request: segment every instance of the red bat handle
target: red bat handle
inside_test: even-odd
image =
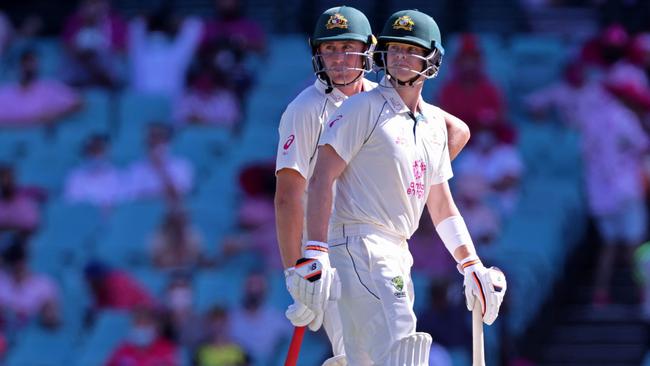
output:
[[[306,327],[304,326],[302,327],[295,327],[289,348],[284,366],[296,366],[300,350],[301,345],[304,335]]]

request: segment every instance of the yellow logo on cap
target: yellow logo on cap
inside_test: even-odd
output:
[[[400,17],[395,21],[393,25],[393,29],[400,29],[408,31],[412,31],[413,27],[415,24],[411,17],[407,15],[405,15]]]
[[[326,24],[326,28],[329,29],[337,28],[346,29],[348,28],[348,20],[342,15],[338,13],[335,14],[331,16]]]

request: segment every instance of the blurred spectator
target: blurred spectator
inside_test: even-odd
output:
[[[602,30],[602,32],[593,39],[585,43],[581,51],[580,61],[588,67],[591,74],[598,78],[602,76],[610,67],[622,59],[626,54],[630,40],[630,36],[622,25],[614,23]]]
[[[599,113],[597,119],[582,120],[581,125],[586,184],[589,206],[604,244],[601,251],[596,276],[596,288],[593,302],[598,305],[608,304],[612,300],[609,295],[609,285],[613,263],[616,253],[621,245],[628,267],[632,264],[633,252],[647,237],[647,209],[645,205],[645,190],[643,186],[643,160],[649,149],[649,140],[642,128],[638,117],[613,95],[609,95],[598,105]]]
[[[175,274],[172,278],[166,291],[164,305],[165,305],[166,315],[165,319],[169,322],[172,338],[180,345],[186,348],[193,354],[203,335],[201,327],[196,325],[202,324],[202,321],[194,309],[194,305],[193,301],[194,295],[190,280],[187,275]]]
[[[532,115],[538,119],[544,119],[549,112],[554,111],[562,121],[568,125],[575,127],[577,122],[580,117],[577,115],[590,113],[595,114],[599,113],[598,108],[593,108],[593,103],[589,100],[595,100],[602,94],[602,90],[599,84],[587,80],[585,63],[581,61],[572,61],[565,67],[563,80],[554,83],[549,86],[534,92],[524,98],[524,103]]]
[[[455,196],[458,207],[467,225],[472,238],[477,247],[491,244],[501,234],[501,221],[499,215],[491,209],[489,205],[485,202],[486,198],[489,194],[489,186],[482,176],[472,176],[471,173],[463,175],[463,179],[456,180],[455,191]]]
[[[239,177],[241,188],[245,194],[238,211],[239,232],[228,236],[224,238],[223,253],[226,259],[237,254],[246,253],[259,257],[259,261],[263,262],[266,269],[283,269],[280,255],[277,249],[277,241],[276,228],[274,222],[275,213],[273,199],[275,187],[274,170],[274,164],[259,163],[248,166],[242,170]]]
[[[193,187],[193,168],[190,162],[182,158],[172,155],[169,150],[170,142],[174,133],[170,126],[160,123],[154,123],[148,126],[147,141],[147,156],[132,164],[129,168],[127,174],[129,185],[129,198],[140,199],[164,197],[175,203],[181,196],[187,194]]]
[[[202,245],[203,239],[197,230],[189,224],[187,214],[179,209],[171,209],[165,216],[161,226],[152,238],[151,247],[151,251],[152,261],[155,267],[162,269],[192,270],[202,264]]]
[[[78,10],[66,22],[63,32],[63,37],[68,57],[64,70],[65,78],[71,85],[83,87],[97,86],[110,88],[118,86],[121,82],[119,72],[119,57],[126,47],[127,28],[125,23],[116,13],[112,11],[108,0],[83,0],[80,4]]]
[[[28,235],[35,231],[38,227],[40,222],[40,215],[38,203],[35,197],[20,188],[15,181],[14,171],[12,167],[7,165],[0,165],[0,232],[7,231],[12,231]]]
[[[106,365],[109,366],[122,366],[126,365],[139,366],[170,366],[179,365],[177,353],[177,346],[160,335],[160,325],[156,315],[153,310],[145,308],[135,309],[133,314],[132,327],[127,339],[114,351]]]
[[[81,96],[72,89],[58,81],[38,79],[38,57],[32,50],[25,50],[20,57],[20,73],[18,83],[14,83],[0,87],[0,126],[24,126],[38,124],[52,123],[79,109],[82,104]]]
[[[200,68],[207,70],[212,70],[225,82],[225,86],[234,91],[241,104],[245,104],[246,96],[253,84],[253,76],[246,64],[246,53],[238,45],[226,40],[221,39],[214,41],[203,47],[199,54],[198,61]]]
[[[583,64],[575,63],[569,67],[578,83],[568,83],[538,92],[529,98],[529,104],[538,107],[559,107],[566,110],[561,115],[566,123],[577,128],[581,134],[582,152],[587,199],[590,213],[596,220],[597,227],[604,244],[601,251],[596,276],[596,291],[593,299],[595,304],[603,305],[612,301],[609,295],[609,283],[617,245],[622,245],[626,260],[631,264],[633,250],[645,239],[647,225],[642,165],[643,155],[648,152],[649,141],[641,126],[638,116],[626,106],[624,101],[615,94],[616,89],[624,86],[620,79],[613,78],[605,83],[585,81]]]
[[[107,155],[108,143],[108,136],[97,134],[89,137],[84,143],[82,154],[83,161],[80,165],[70,172],[66,180],[64,198],[70,203],[87,203],[99,206],[113,206],[122,199],[123,193],[121,175],[118,169],[109,159]]]
[[[275,355],[282,351],[278,348],[291,334],[291,325],[283,316],[284,314],[266,303],[267,285],[265,274],[259,273],[253,273],[247,277],[244,290],[243,307],[233,310],[231,317],[231,330],[233,338],[249,353],[256,362],[263,362],[271,359]],[[260,332],[251,332],[251,329],[265,329]]]
[[[630,42],[627,57],[613,65],[606,76],[605,85],[609,91],[615,94],[623,103],[642,117],[650,111],[650,75],[646,75],[646,67],[650,66],[650,34],[643,34],[637,36]]]
[[[485,74],[483,68],[483,56],[475,36],[471,35],[464,35],[461,39],[460,50],[454,61],[454,68],[452,76],[442,87],[440,94],[440,107],[461,119],[468,125],[472,133],[482,129],[492,129],[497,135],[500,141],[512,143],[514,139],[514,131],[506,122],[506,108],[501,91]]]
[[[215,307],[209,313],[207,319],[208,333],[208,337],[199,349],[196,355],[196,366],[247,366],[251,365],[249,358],[241,346],[234,342],[231,335],[229,315],[226,310],[219,307]],[[249,329],[249,334],[262,333],[266,332],[260,331],[253,332]]]
[[[220,74],[215,71],[207,70],[202,72],[191,72],[188,78],[188,86],[185,92],[176,100],[174,113],[176,122],[189,124],[223,126],[231,129],[242,118],[238,97],[225,85],[226,79],[225,74]]]
[[[424,312],[418,315],[417,331],[428,332],[434,341],[446,349],[457,353],[470,354],[471,338],[472,340],[471,330],[466,308],[464,304],[465,299],[461,292],[458,292],[456,297],[449,295],[453,293],[449,288],[456,285],[450,283],[448,279],[441,278],[432,282],[429,288],[429,304]]]
[[[175,96],[180,95],[183,89],[185,76],[193,56],[200,42],[202,27],[201,21],[193,18],[182,21],[178,29],[172,24],[171,13],[164,8],[146,20],[139,18],[131,22],[129,30],[129,51],[131,67],[131,80],[133,88],[139,92]]]
[[[154,298],[147,292],[143,286],[139,283],[127,272],[110,268],[102,262],[91,262],[84,268],[85,279],[92,293],[94,310],[109,309],[131,310],[140,307],[154,307]]]
[[[473,135],[474,144],[466,148],[457,163],[456,170],[458,176],[468,175],[482,179],[489,185],[491,192],[488,193],[496,199],[495,205],[501,217],[506,217],[515,209],[519,196],[519,187],[524,167],[518,152],[513,145],[499,142],[493,130],[489,129],[484,129],[477,132]]]
[[[58,326],[60,322],[58,302],[59,294],[55,282],[50,278],[44,275],[34,273],[29,269],[26,248],[27,244],[16,235],[11,245],[2,253],[4,269],[0,274],[0,306],[4,313],[5,321],[9,326],[9,331],[16,331],[13,327],[20,327],[37,318],[43,326],[50,328]]]
[[[264,264],[264,268],[269,269],[278,269],[282,268],[281,259],[277,253],[277,239],[274,222],[274,208],[272,199],[265,197],[255,197],[245,196],[240,206],[238,215],[239,227],[239,232],[228,236],[224,239],[223,249],[224,259],[244,253],[249,253],[256,257]]]
[[[225,39],[237,45],[242,49],[248,52],[252,51],[261,54],[265,53],[266,47],[266,37],[263,29],[258,23],[244,16],[241,2],[238,0],[215,0],[216,18],[206,24],[205,38],[208,43],[216,40]]]
[[[421,217],[419,225],[417,230],[408,242],[409,248],[414,261],[413,266],[413,271],[420,273],[432,278],[445,277],[457,273],[456,262],[450,257],[448,252],[436,232],[427,210],[425,210]],[[461,211],[464,217],[465,212]]]

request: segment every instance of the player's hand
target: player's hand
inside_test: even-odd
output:
[[[326,243],[314,242],[308,242],[304,251],[304,255],[307,260],[298,264],[290,271],[286,277],[287,289],[295,300],[302,303],[317,313],[325,311],[329,301],[336,301],[340,296],[340,286],[337,274],[335,269],[331,267],[328,254],[328,247]]]
[[[465,277],[464,284],[466,303],[468,310],[472,311],[477,298],[476,306],[481,306],[483,320],[485,324],[490,325],[494,322],[498,315],[500,307],[507,289],[507,285],[504,273],[496,267],[485,268],[477,256],[470,256],[462,261],[459,265],[459,269],[462,269]]]
[[[323,313],[316,313],[310,309],[300,302],[294,301],[294,303],[289,306],[285,313],[286,316],[295,327],[299,327],[308,326],[311,331],[316,331],[322,326],[323,318]]]

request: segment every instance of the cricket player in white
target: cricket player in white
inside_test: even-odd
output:
[[[495,320],[506,289],[505,276],[496,269],[486,269],[477,256],[466,226],[455,205],[447,181],[452,175],[445,123],[446,112],[421,100],[423,81],[436,76],[444,52],[438,27],[431,17],[418,11],[409,10],[394,13],[384,26],[374,56],[375,64],[385,70],[385,76],[377,89],[348,98],[327,123],[319,144],[317,163],[309,183],[307,218],[308,241],[305,247],[315,254],[322,267],[320,280],[311,283],[294,274],[288,284],[293,297],[315,312],[321,311],[340,293],[338,303],[348,364],[358,366],[380,365],[391,366],[427,366],[431,338],[428,334],[416,332],[416,319],[413,309],[414,295],[410,272],[413,260],[406,241],[416,229],[425,204],[440,236],[465,276],[464,282],[468,309],[472,309],[475,303],[482,308],[484,322],[489,325]],[[334,180],[336,184],[335,204],[332,212]]]
[[[307,183],[313,172],[318,143],[324,125],[348,96],[374,89],[377,85],[363,78],[364,74],[372,69],[371,53],[376,41],[371,31],[369,22],[361,12],[353,8],[341,6],[329,9],[320,16],[310,42],[312,49],[312,60],[317,78],[316,82],[301,93],[288,107],[282,117],[279,129],[280,137],[276,164],[277,186],[275,203],[278,238],[289,287],[293,272],[293,266],[300,257],[318,257],[322,252],[301,248],[305,238],[303,222]],[[326,361],[325,365],[345,365],[342,330],[335,301],[329,301],[326,308],[313,311],[297,301],[287,310],[287,316],[295,326],[308,325],[311,330],[317,331],[323,322],[332,346],[335,357]],[[469,130],[463,122],[450,115],[445,115],[445,122],[450,134],[449,147],[453,157],[457,155],[469,139]]]

